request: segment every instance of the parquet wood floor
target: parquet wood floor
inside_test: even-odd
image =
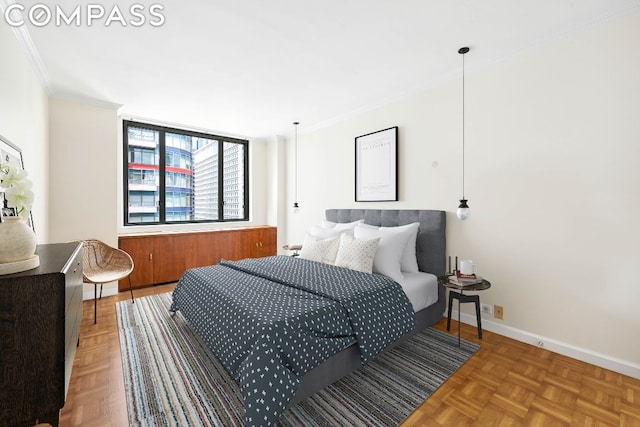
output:
[[[481,349],[449,379],[403,423],[402,427],[425,426],[640,426],[640,380],[635,379],[486,331],[482,340],[478,340],[475,327],[462,324],[462,338],[482,344]],[[128,424],[115,306],[115,302],[127,299],[129,294],[125,292],[99,300],[97,325],[93,325],[93,301],[85,301],[79,348],[76,355],[66,404],[61,413],[61,427],[122,427]],[[164,285],[134,291],[137,297],[171,291],[175,285]],[[446,321],[441,321],[435,327],[441,330],[446,330]],[[453,320],[451,331],[457,331],[457,324]]]

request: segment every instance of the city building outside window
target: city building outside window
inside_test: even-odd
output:
[[[124,120],[123,132],[124,152],[124,225],[133,225],[231,221],[248,220],[248,141],[227,137],[165,127]]]

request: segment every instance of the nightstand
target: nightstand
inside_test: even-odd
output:
[[[453,300],[458,299],[458,340],[460,345],[460,304],[471,302],[475,303],[476,315],[477,321],[478,337],[482,340],[482,334],[480,300],[479,295],[466,295],[464,292],[485,290],[490,288],[491,284],[488,280],[484,280],[480,283],[464,286],[453,284],[448,281],[448,276],[442,276],[438,278],[440,284],[449,289],[449,296],[447,320],[447,331],[450,330],[451,317]]]

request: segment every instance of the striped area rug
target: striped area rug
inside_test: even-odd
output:
[[[239,387],[203,342],[192,332],[179,312],[173,316],[168,310],[171,302],[171,294],[167,293],[136,299],[135,305],[126,300],[116,304],[130,426],[243,426],[244,414]],[[459,349],[456,337],[430,328],[381,356],[363,368],[344,378],[304,401],[288,409],[279,420],[278,426],[350,426],[397,426],[408,416],[480,347],[476,344],[464,341]]]

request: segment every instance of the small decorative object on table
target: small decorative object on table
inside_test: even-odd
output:
[[[445,277],[439,279],[446,280],[452,285],[465,286],[483,283],[483,278],[479,275],[476,274],[475,265],[472,260],[464,260],[460,262],[460,267],[458,270],[458,256],[455,257],[455,266],[452,271],[452,260],[450,255],[448,259],[449,267],[448,272]]]
[[[3,190],[4,195],[1,201],[2,207],[0,229],[0,270],[0,274],[10,274],[35,268],[39,266],[39,258],[35,253],[37,243],[35,234],[25,221],[29,216],[34,197],[31,187],[31,182],[27,177],[27,173],[18,164],[11,162],[0,163],[0,186]]]
[[[482,283],[484,278],[474,273],[470,274],[463,274],[457,269],[454,274],[448,277],[448,281],[452,284],[462,286],[467,286]]]
[[[302,248],[302,245],[300,244],[288,244],[283,246],[283,249],[295,252],[290,256],[296,257],[297,256],[299,256],[299,252]]]

